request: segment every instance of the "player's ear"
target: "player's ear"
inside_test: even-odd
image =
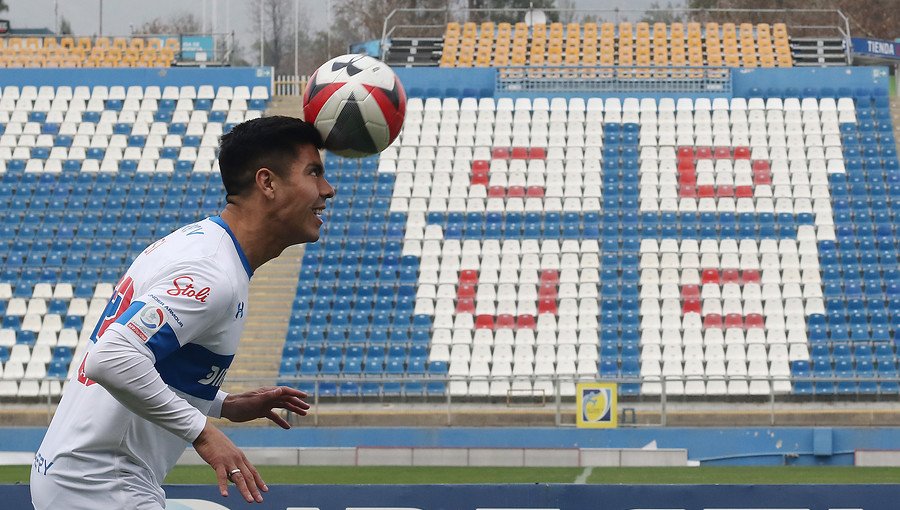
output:
[[[257,170],[256,175],[256,186],[263,194],[265,196],[270,199],[274,198],[275,188],[276,188],[274,172],[268,168],[264,167]]]

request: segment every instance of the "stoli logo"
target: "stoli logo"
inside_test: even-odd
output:
[[[172,282],[173,288],[171,288],[166,291],[169,296],[182,296],[192,298],[198,301],[205,303],[210,293],[210,287],[204,287],[200,289],[196,289],[193,284],[194,280],[191,276],[177,276]]]

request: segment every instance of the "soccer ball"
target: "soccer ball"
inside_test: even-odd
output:
[[[377,59],[365,55],[349,54],[333,58],[318,68],[309,79],[303,99],[303,111],[305,120],[315,125],[325,141],[325,149],[344,157],[363,157],[379,153],[391,144],[399,134],[405,116],[406,106],[405,92],[397,76],[389,66]]]

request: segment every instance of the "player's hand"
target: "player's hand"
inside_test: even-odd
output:
[[[244,393],[228,395],[223,402],[221,416],[233,422],[244,422],[259,418],[267,418],[284,429],[290,429],[290,424],[277,413],[276,409],[284,409],[304,417],[310,407],[303,399],[308,395],[300,390],[282,386],[278,387],[264,387]]]
[[[232,480],[246,501],[250,503],[255,502],[260,503],[264,501],[260,491],[269,491],[267,486],[255,468],[249,461],[241,450],[235,446],[227,436],[208,421],[202,432],[193,443],[194,448],[201,457],[206,462],[215,470],[221,495],[224,497],[228,497],[228,482]]]

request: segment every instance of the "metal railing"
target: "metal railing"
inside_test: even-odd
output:
[[[319,410],[332,405],[342,408],[354,405],[398,403],[420,406],[445,415],[447,425],[452,425],[455,416],[474,405],[482,411],[487,407],[499,410],[512,407],[550,410],[553,414],[553,423],[558,426],[571,426],[573,422],[576,383],[586,382],[618,383],[619,387],[619,412],[626,415],[639,414],[651,417],[656,421],[621,420],[626,427],[630,421],[636,426],[668,426],[671,413],[693,412],[705,405],[715,405],[719,411],[726,410],[728,405],[751,406],[757,414],[767,415],[767,425],[779,425],[778,418],[792,410],[814,414],[819,411],[828,414],[833,413],[835,405],[842,404],[850,411],[854,405],[861,406],[858,412],[872,412],[873,406],[883,410],[882,403],[889,402],[893,405],[900,400],[900,391],[881,392],[876,389],[887,382],[900,386],[900,379],[865,377],[725,376],[677,375],[605,378],[585,376],[495,376],[471,377],[431,376],[405,377],[389,375],[377,376],[354,375],[350,376],[280,377],[277,383],[312,389],[308,400],[312,407],[311,417],[305,419],[319,426]],[[675,390],[687,384],[699,382],[741,386],[746,383],[751,391],[713,394],[698,392],[691,394]],[[10,402],[45,404],[48,424],[59,397],[48,394],[40,394],[34,397],[6,399]],[[272,385],[273,380],[260,378],[229,378],[226,385],[240,385],[244,387]],[[863,387],[849,386],[852,391],[841,391],[841,383],[862,384],[877,391],[870,392]],[[810,393],[796,393],[797,383],[811,383]],[[835,391],[825,394],[815,387],[832,384]],[[487,391],[472,391],[472,382]],[[378,389],[374,392],[366,392],[366,384]],[[500,389],[492,392],[493,383]],[[759,391],[764,384],[768,391]],[[528,381],[524,386],[515,383]],[[786,424],[797,424],[792,419]],[[776,387],[786,388],[775,392]],[[60,380],[49,378],[43,381]]]
[[[273,95],[290,96],[301,96],[304,94],[308,78],[307,76],[289,75],[275,75],[273,85]]]
[[[730,95],[732,91],[731,68],[721,67],[590,66],[552,66],[515,67],[498,67],[495,85],[495,92],[502,93],[517,92],[538,93],[561,92],[677,93],[718,94]]]

